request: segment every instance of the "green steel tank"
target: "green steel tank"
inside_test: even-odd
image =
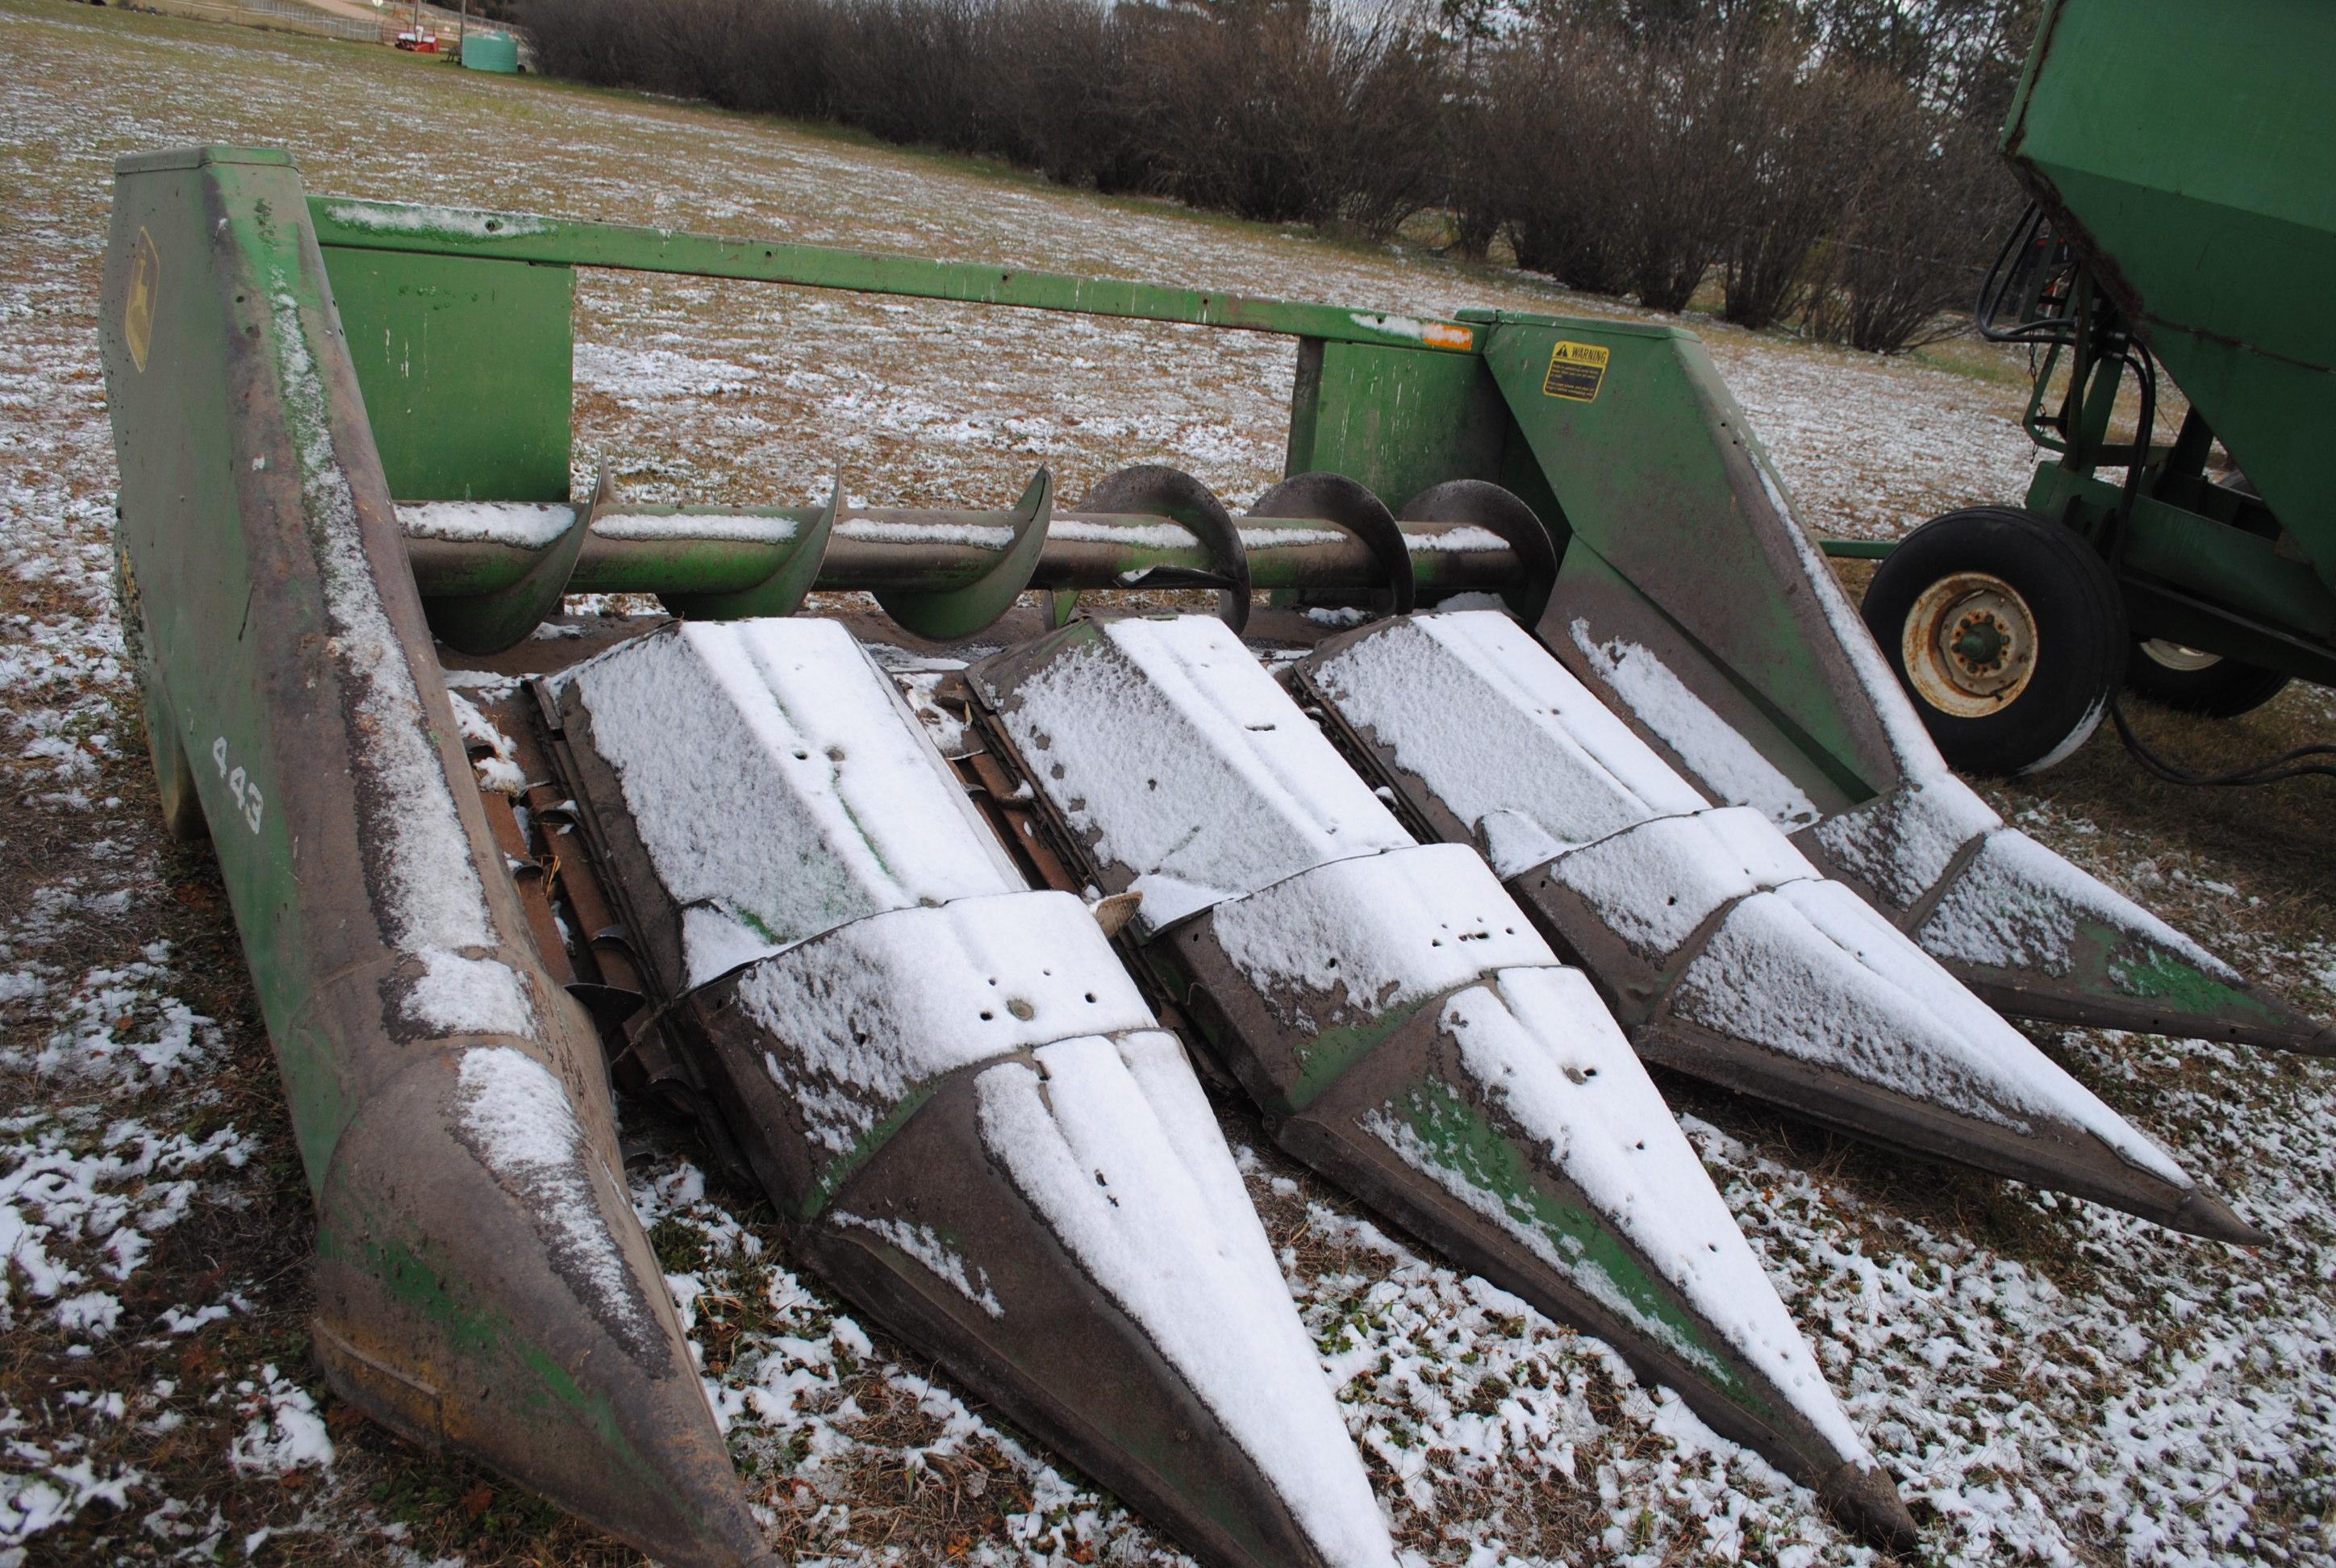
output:
[[[460,63],[464,68],[493,73],[516,73],[520,69],[518,47],[514,36],[502,33],[471,33],[464,37],[460,52]]]
[[[1950,762],[1968,771],[2013,773],[2050,765],[2086,738],[2122,687],[2193,711],[2230,716],[2261,705],[2292,678],[2336,684],[2336,8],[2316,0],[2055,0],[2046,7],[2003,136],[2003,151],[2034,205],[2004,248],[1979,300],[1981,332],[2035,350],[2026,428],[2045,455],[2022,502],[1956,511],[1917,528],[1883,562],[1865,601],[1864,617]]]

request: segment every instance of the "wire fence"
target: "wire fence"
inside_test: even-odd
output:
[[[294,0],[135,0],[130,8],[369,44],[390,44],[414,27],[414,5],[393,0],[370,18],[352,16]],[[432,4],[421,6],[422,32],[439,35],[450,49],[463,28],[463,20],[457,12]],[[498,31],[518,35],[518,29],[469,18],[469,31]]]
[[[198,19],[284,30],[346,41],[379,44],[386,41],[381,22],[344,15],[292,0],[148,0],[137,8]]]

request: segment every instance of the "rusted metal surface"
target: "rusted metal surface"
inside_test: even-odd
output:
[[[313,1348],[330,1384],[351,1405],[417,1442],[460,1450],[667,1563],[720,1568],[773,1561],[740,1491],[623,1182],[598,1038],[548,968],[472,780],[318,258],[287,160],[194,150],[122,164],[102,311],[107,375],[122,460],[120,539],[139,617],[140,678],[157,730],[185,754],[253,973],[318,1215]]]
[[[1085,496],[1076,509],[1055,511],[1027,586],[1088,591],[1223,587],[1245,570],[1255,587],[1319,596],[1367,594],[1392,575],[1385,546],[1302,515],[1225,517],[1219,534],[1207,511],[1224,505],[1173,469],[1124,471],[1173,491],[1120,493],[1136,482],[1114,475],[1097,493],[1103,502],[1149,510],[1109,512]],[[778,612],[757,592],[809,557],[824,509],[687,509],[639,505],[618,511],[617,528],[587,526],[567,588],[573,593],[651,592],[677,612],[703,618]],[[875,508],[856,510],[828,532],[812,586],[825,591],[865,590],[885,595],[958,590],[997,571],[1018,523],[1015,511]],[[430,509],[404,508],[407,556],[426,603],[489,595],[527,577],[555,545],[526,545],[523,529],[544,516],[570,517],[571,509],[480,505],[465,511],[501,531],[462,539],[435,531]],[[1402,527],[1415,582],[1432,594],[1504,591],[1522,580],[1515,547],[1449,548],[1448,535],[1490,522],[1459,517],[1410,520]],[[742,536],[745,523],[761,524],[766,537]]]

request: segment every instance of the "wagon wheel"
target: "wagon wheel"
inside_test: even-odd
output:
[[[2017,508],[1980,507],[1946,513],[1908,534],[1877,570],[1864,602],[1863,616],[1947,762],[1963,771],[1997,775],[2040,771],[2065,758],[2090,735],[2125,670],[2128,644],[2123,599],[2108,567],[2078,532]]]
[[[2127,668],[2126,684],[2134,693],[2175,710],[2216,717],[2234,717],[2260,707],[2289,685],[2292,678],[2282,673],[2161,638],[2136,640]]]

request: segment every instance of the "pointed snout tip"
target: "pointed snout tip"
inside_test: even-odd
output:
[[[1843,1464],[1818,1488],[1821,1499],[1836,1522],[1874,1546],[1899,1557],[1911,1554],[1920,1546],[1919,1529],[1890,1475],[1877,1465]]]
[[[2273,1239],[2272,1235],[2244,1220],[2223,1201],[2202,1191],[2193,1193],[2185,1200],[2175,1222],[2179,1228],[2203,1238],[2235,1246],[2251,1248],[2267,1245]]]

